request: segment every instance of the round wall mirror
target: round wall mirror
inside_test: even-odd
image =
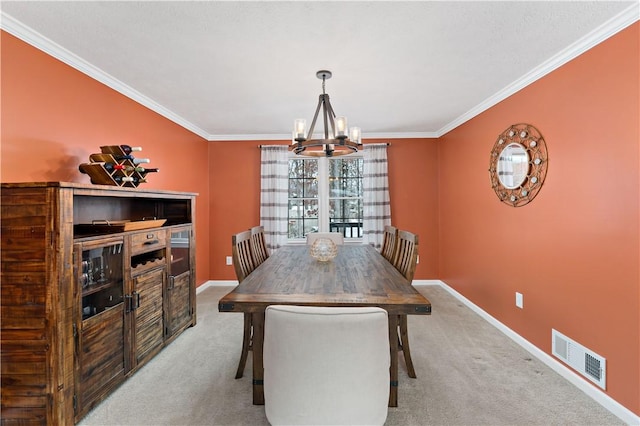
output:
[[[545,141],[540,133],[534,126],[527,124],[517,124],[509,127],[499,135],[490,155],[490,176],[492,186],[496,194],[501,201],[514,207],[522,206],[532,201],[539,191],[546,176],[548,158]]]
[[[497,168],[498,178],[501,184],[508,189],[514,189],[520,186],[527,177],[529,169],[529,155],[525,148],[519,144],[515,143],[509,143],[501,152],[498,159]]]

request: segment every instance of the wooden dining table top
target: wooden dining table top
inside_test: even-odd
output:
[[[311,257],[308,245],[291,245],[280,248],[250,274],[232,291],[219,300],[219,312],[264,312],[267,305],[280,304],[318,306],[377,306],[386,310],[391,314],[410,314],[427,315],[431,313],[431,303],[421,294],[378,252],[371,245],[338,245],[338,255],[332,260],[323,263]]]

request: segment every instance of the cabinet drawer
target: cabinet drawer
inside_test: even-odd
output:
[[[144,232],[134,233],[131,237],[131,250],[132,254],[142,253],[164,247],[166,246],[166,230],[150,230]]]

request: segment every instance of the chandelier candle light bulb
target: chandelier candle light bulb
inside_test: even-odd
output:
[[[346,139],[347,137],[347,118],[342,116],[341,117],[337,117],[335,122],[336,124],[336,132],[337,130],[336,138],[341,139]]]
[[[361,131],[359,127],[351,127],[350,130],[350,140],[355,143],[357,144],[361,144]]]
[[[296,141],[305,140],[306,120],[304,119],[296,119],[294,123],[295,142]]]

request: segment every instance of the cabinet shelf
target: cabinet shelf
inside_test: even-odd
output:
[[[87,316],[83,315],[82,321],[83,325],[94,324],[101,322],[101,316],[106,315],[109,311],[120,308],[122,310],[124,302],[120,301],[114,305],[106,307],[101,311]]]
[[[82,296],[84,297],[98,292],[108,288],[114,287],[119,284],[120,285],[122,285],[121,281],[120,283],[119,283],[111,281],[106,281],[108,282],[92,284],[82,289]]]
[[[174,265],[178,265],[187,261],[187,258],[183,257],[178,257],[180,258],[174,258],[171,260],[171,264]]]

